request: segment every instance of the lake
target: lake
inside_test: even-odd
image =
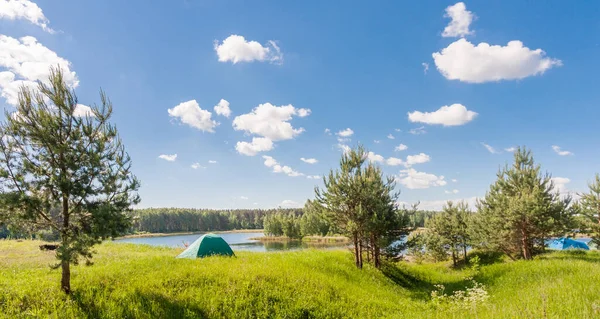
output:
[[[251,240],[250,238],[262,237],[265,235],[261,232],[250,232],[246,233],[218,233],[231,247],[235,251],[250,251],[257,252],[280,251],[297,250],[310,248],[325,249],[346,249],[346,244],[334,243],[313,243],[297,241],[292,241],[280,242]],[[114,242],[119,243],[125,243],[142,244],[154,246],[164,246],[178,248],[183,248],[185,243],[190,244],[204,234],[200,233],[199,234],[183,235],[171,235],[155,237],[146,237],[115,239]]]

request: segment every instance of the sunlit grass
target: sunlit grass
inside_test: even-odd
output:
[[[73,288],[75,292],[70,299],[59,291],[60,271],[48,268],[56,262],[52,252],[43,252],[38,249],[39,242],[0,241],[0,317],[15,318],[26,317],[151,318],[387,318],[545,318],[591,318],[600,315],[595,309],[600,306],[600,256],[597,252],[579,254],[555,253],[540,257],[530,262],[509,262],[482,266],[479,272],[470,269],[454,270],[446,264],[389,264],[381,271],[367,267],[361,271],[355,269],[350,253],[343,251],[325,251],[311,250],[291,252],[260,253],[236,252],[236,258],[217,257],[195,260],[174,259],[180,250],[139,245],[108,243],[98,246],[94,265],[73,267]],[[434,304],[430,299],[435,284],[443,284],[449,292],[463,290],[471,284],[470,277],[485,285],[490,297],[476,308],[452,307]]]

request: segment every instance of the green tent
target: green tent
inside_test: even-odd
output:
[[[214,234],[205,234],[192,243],[184,252],[177,256],[177,258],[189,258],[191,259],[207,257],[213,255],[235,256],[234,255],[233,251],[224,239]]]

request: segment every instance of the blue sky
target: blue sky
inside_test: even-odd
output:
[[[305,1],[301,2],[247,1],[54,1],[0,0],[0,105],[13,111],[15,84],[44,79],[48,66],[58,63],[67,70],[83,106],[98,102],[98,88],[103,88],[114,103],[114,121],[133,160],[135,174],[142,180],[140,207],[259,208],[302,205],[305,200],[314,196],[314,187],[323,183],[317,177],[336,167],[344,145],[364,144],[373,153],[369,158],[382,166],[386,174],[397,176],[401,202],[421,202],[421,208],[439,208],[444,200],[473,199],[484,195],[500,166],[513,159],[510,147],[524,145],[532,149],[536,160],[554,177],[562,192],[584,191],[593,174],[600,171],[597,119],[600,115],[597,75],[600,71],[600,3],[593,1],[566,2],[474,1],[462,3],[439,1],[404,3],[395,1],[361,2]],[[214,108],[222,99],[228,102],[229,117],[217,113]],[[347,137],[336,134],[349,128],[353,133]],[[318,160],[314,164],[303,162],[301,158]],[[418,127],[426,133],[412,135]],[[407,149],[394,151],[402,143]]]

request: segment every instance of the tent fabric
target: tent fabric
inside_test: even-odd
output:
[[[213,234],[205,234],[192,243],[188,248],[175,258],[187,258],[191,259],[207,257],[212,255],[235,256],[231,248],[224,239],[217,235]]]
[[[551,241],[549,245],[547,246],[551,249],[560,250],[573,249],[577,249],[590,250],[589,246],[586,243],[568,238],[558,238],[552,241]]]

